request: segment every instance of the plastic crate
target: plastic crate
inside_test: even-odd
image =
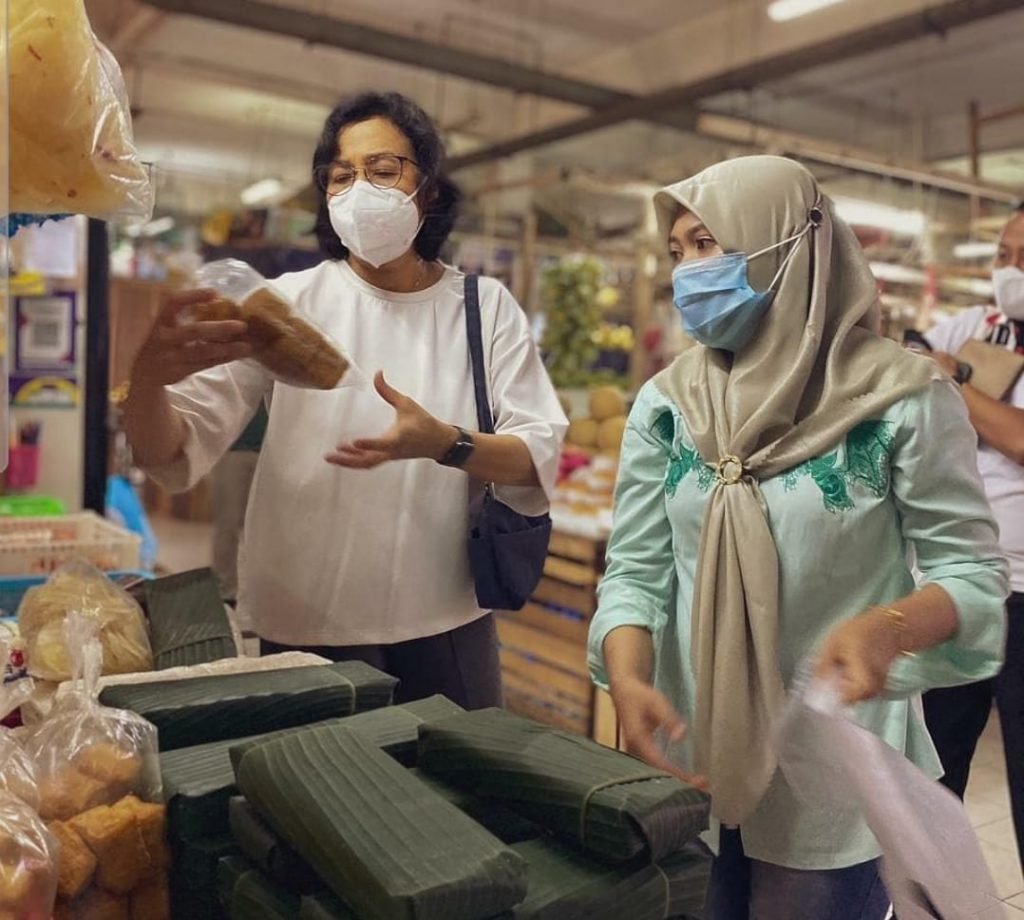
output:
[[[140,569],[140,552],[141,538],[90,511],[56,517],[22,517],[0,518],[0,575],[36,576],[47,575],[72,559],[83,559],[105,571],[131,571]]]
[[[5,495],[0,498],[0,516],[9,517],[49,517],[65,515],[65,507],[61,501],[52,497],[37,495]]]

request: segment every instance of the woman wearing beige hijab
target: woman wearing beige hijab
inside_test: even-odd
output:
[[[877,844],[858,814],[817,811],[799,800],[778,770],[771,746],[771,730],[803,661],[812,661],[820,677],[836,680],[861,723],[936,777],[940,766],[913,701],[924,689],[988,678],[1000,668],[1008,574],[974,462],[976,442],[956,386],[929,362],[878,336],[877,287],[858,244],[806,169],[787,159],[755,156],[724,163],[658,193],[660,224],[674,261],[673,289],[684,327],[697,343],[638,393],[625,435],[608,566],[589,640],[593,678],[612,691],[626,743],[636,756],[707,785],[712,795],[714,867],[708,920],[882,920],[889,905],[877,868]],[[912,551],[929,584],[917,591],[908,561]]]

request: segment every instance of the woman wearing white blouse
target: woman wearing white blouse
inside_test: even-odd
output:
[[[373,390],[312,391],[278,384],[248,357],[244,323],[181,321],[184,310],[212,295],[193,291],[169,298],[135,364],[124,418],[137,461],[159,482],[173,490],[185,490],[205,475],[241,432],[262,401],[269,406],[269,424],[248,510],[239,604],[249,615],[266,651],[305,647],[337,660],[360,658],[400,678],[405,701],[441,692],[468,708],[500,704],[501,686],[493,619],[477,605],[466,546],[471,505],[491,481],[506,504],[527,515],[545,513],[566,421],[519,306],[498,282],[480,279],[480,299],[485,361],[496,434],[478,434],[464,310],[464,275],[437,260],[454,222],[459,193],[440,173],[445,150],[434,126],[418,106],[396,94],[365,94],[339,106],[328,119],[314,158],[314,174],[322,194],[316,233],[328,259],[311,270],[283,276],[273,283],[304,314],[345,347],[359,366],[377,371]]]

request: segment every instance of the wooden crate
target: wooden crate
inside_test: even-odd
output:
[[[557,533],[552,536],[544,575],[530,603],[521,612],[499,612],[497,621],[507,709],[522,715],[615,746],[617,733],[610,697],[592,685],[587,666],[587,636],[591,619],[596,610],[596,589],[603,571],[604,547],[603,542]]]

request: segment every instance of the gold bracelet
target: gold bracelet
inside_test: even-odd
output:
[[[903,657],[914,658],[916,654],[906,648],[906,640],[908,632],[906,619],[906,615],[901,611],[893,607],[882,605],[876,605],[875,609],[880,610],[894,626],[900,635],[900,649],[899,654]]]

